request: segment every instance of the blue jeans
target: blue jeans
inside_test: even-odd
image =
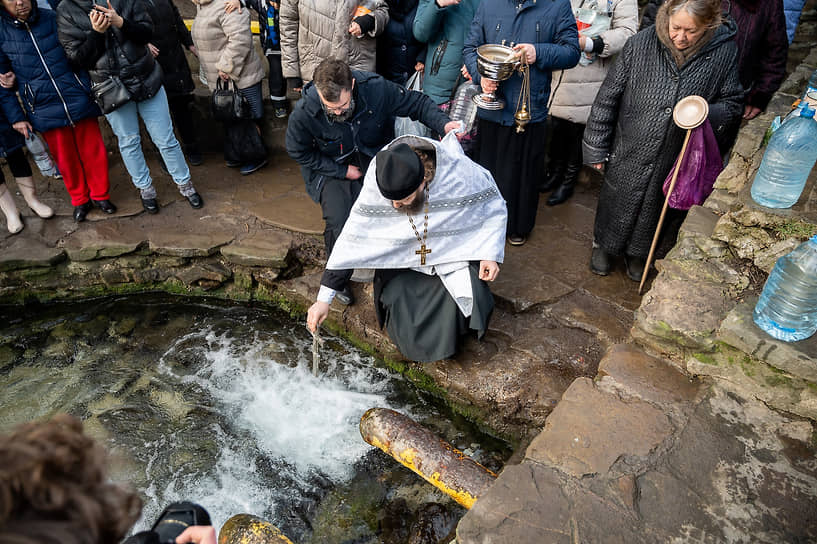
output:
[[[149,189],[152,185],[152,179],[142,151],[138,118],[141,117],[152,140],[158,148],[172,178],[177,185],[193,187],[190,183],[191,175],[180,146],[174,134],[165,91],[162,86],[153,97],[139,102],[131,101],[110,113],[105,115],[118,139],[118,144],[122,158],[135,186],[141,190]]]

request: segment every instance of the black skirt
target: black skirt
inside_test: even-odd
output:
[[[491,172],[506,203],[508,212],[507,234],[527,236],[535,225],[539,196],[538,186],[544,171],[546,122],[528,124],[523,133],[517,133],[514,126],[504,126],[485,120],[480,120],[477,162]]]

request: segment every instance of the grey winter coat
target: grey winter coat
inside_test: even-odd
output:
[[[304,83],[312,80],[314,71],[318,64],[325,59],[334,58],[345,60],[353,70],[374,71],[376,66],[376,36],[383,32],[388,22],[388,8],[385,0],[374,0],[375,8],[371,14],[374,18],[375,28],[358,39],[347,31],[360,0],[281,0],[280,7],[281,60],[283,76],[287,78],[301,78]]]
[[[611,0],[610,5],[612,16],[610,28],[599,35],[604,45],[603,50],[597,54],[593,53],[594,61],[588,65],[578,65],[571,69],[554,71],[552,75],[551,88],[551,100],[550,115],[575,123],[586,124],[591,107],[601,85],[617,54],[621,51],[625,43],[637,30],[638,8],[636,0]],[[586,0],[571,0],[571,6],[574,12],[590,2]],[[604,0],[598,3],[606,8],[608,3]]]
[[[685,132],[674,124],[672,118],[673,108],[680,99],[690,95],[700,95],[709,102],[709,120],[719,142],[740,119],[743,108],[743,91],[738,78],[734,22],[719,27],[710,41],[679,68],[668,49],[661,43],[653,26],[631,37],[609,72],[593,104],[583,139],[584,163],[589,164],[608,162],[600,195],[594,230],[595,242],[609,254],[646,258],[663,202],[662,185],[680,151]]]

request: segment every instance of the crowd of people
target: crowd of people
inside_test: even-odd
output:
[[[500,98],[499,109],[479,109],[473,143],[457,161],[471,161],[490,174],[507,209],[503,243],[524,245],[535,227],[540,192],[549,194],[547,205],[559,205],[571,198],[582,167],[603,173],[590,262],[592,273],[608,275],[615,257],[624,257],[628,277],[639,282],[663,198],[661,187],[681,146],[684,132],[672,122],[673,106],[686,95],[701,95],[709,104],[709,121],[725,157],[742,119],[751,119],[763,111],[784,77],[788,40],[783,0],[650,0],[637,33],[638,11],[635,0],[494,0],[193,0],[197,10],[190,33],[172,0],[3,0],[0,31],[0,144],[25,201],[38,216],[50,217],[54,211],[38,200],[22,145],[32,131],[41,133],[55,157],[74,208],[74,220],[83,221],[92,206],[114,214],[98,117],[104,115],[117,137],[121,157],[148,213],[157,213],[160,205],[140,140],[140,117],[168,173],[194,209],[204,205],[188,166],[203,162],[190,109],[193,82],[185,51],[199,57],[200,77],[212,91],[228,84],[247,101],[251,119],[224,123],[225,164],[249,175],[268,164],[260,128],[264,115],[262,81],[266,78],[275,117],[287,120],[286,150],[301,167],[308,195],[322,207],[326,256],[330,258],[351,213],[371,213],[371,209],[353,207],[368,186],[383,189],[382,177],[406,174],[393,167],[376,172],[374,157],[395,138],[395,117],[422,122],[437,142],[461,127],[447,116],[459,86],[473,85]],[[399,242],[406,248],[419,241],[423,265],[432,274],[448,257],[441,250],[425,261],[437,236],[433,216],[438,210],[423,191],[445,200],[437,183],[413,180],[409,191],[378,192],[384,214],[409,212],[409,239]],[[480,71],[479,50],[485,44],[508,44],[523,69],[498,82]],[[344,272],[328,279],[318,302],[354,303],[354,295]],[[1,186],[0,202],[10,233],[24,228],[8,188]],[[426,162],[452,156],[449,143],[442,149],[412,141],[405,144]],[[258,54],[251,30],[251,12],[258,18],[262,56]],[[423,91],[407,90],[406,81],[419,72]],[[496,277],[493,266],[476,268],[477,277]],[[501,254],[493,253],[475,261],[501,262]],[[523,124],[519,120],[520,103],[527,107]],[[413,267],[398,258],[395,268]],[[323,309],[310,323],[322,322]],[[290,113],[288,99],[299,99]]]

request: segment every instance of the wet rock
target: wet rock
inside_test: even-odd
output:
[[[178,421],[182,420],[190,411],[193,407],[192,403],[185,399],[181,393],[177,391],[154,390],[150,392],[150,398],[157,408],[167,415],[171,420]]]
[[[734,304],[728,287],[717,283],[697,282],[667,278],[660,274],[644,297],[641,306],[637,312],[632,334],[636,340],[648,346],[655,346],[658,351],[677,350],[673,345],[700,350],[712,349],[714,342],[714,334],[723,319]]]
[[[9,243],[4,245],[3,249],[0,253],[0,272],[5,271],[25,269],[39,267],[49,267],[60,262],[65,259],[65,250],[58,248],[49,247],[37,239],[28,237],[20,234]]]
[[[409,508],[405,499],[399,498],[387,503],[378,516],[378,520],[380,529],[379,534],[383,544],[404,544],[408,541],[410,533],[410,529],[413,513]]]
[[[547,420],[544,430],[529,446],[526,453],[528,459],[556,466],[575,477],[607,473],[618,459],[626,457],[630,465],[644,463],[650,453],[674,431],[666,415],[649,404],[637,400],[623,401],[616,396],[599,391],[588,378],[580,378],[573,382]]]
[[[277,528],[269,522],[255,516],[247,514],[239,514],[233,516],[226,521],[219,531],[218,538],[219,544],[292,544],[290,540]]]
[[[406,544],[448,544],[451,540],[452,533],[455,530],[457,518],[450,513],[443,505],[435,503],[423,505],[416,514],[417,518],[410,530],[410,535]]]
[[[813,383],[817,384],[817,335],[803,341],[791,343],[777,340],[767,334],[755,325],[752,314],[757,299],[753,297],[741,303],[731,311],[723,322],[718,332],[718,338],[730,345],[776,368]]]
[[[186,285],[191,286],[200,286],[203,288],[208,289],[216,287],[232,277],[232,271],[228,268],[216,262],[204,262],[206,263],[195,264],[175,273],[175,276]]]
[[[633,344],[620,344],[613,347],[606,353],[599,366],[598,385],[600,389],[613,391],[624,397],[636,398],[659,406],[668,411],[676,409],[678,404],[688,404],[694,401],[698,393],[700,384],[692,381],[678,369],[671,366],[666,361],[652,357]]]
[[[124,222],[105,221],[90,223],[86,227],[71,234],[64,242],[63,246],[69,258],[74,261],[86,261],[108,257],[115,257],[136,251],[145,240],[139,233],[131,228]]]
[[[133,331],[139,321],[134,317],[129,316],[115,321],[111,323],[108,332],[110,336],[118,337],[127,336]]]
[[[229,243],[233,240],[234,236],[226,233],[206,234],[196,234],[190,233],[180,234],[162,231],[150,234],[149,247],[152,252],[162,255],[181,257],[203,257],[211,255],[218,251],[219,247]]]
[[[2,371],[7,367],[14,363],[19,354],[19,351],[8,345],[2,345],[0,348],[0,371]]]
[[[231,263],[244,266],[261,266],[271,268],[285,268],[287,258],[293,239],[291,235],[278,231],[265,231],[263,235],[257,233],[252,236],[244,238],[225,246],[220,249],[221,254]]]

